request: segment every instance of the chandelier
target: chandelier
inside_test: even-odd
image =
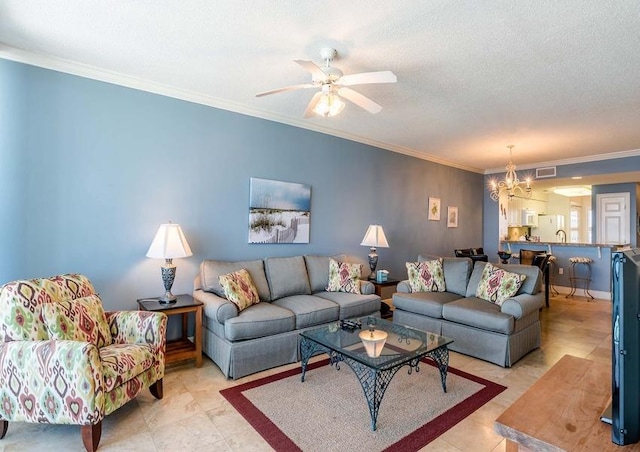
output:
[[[509,162],[506,167],[506,173],[503,181],[490,180],[490,196],[492,200],[497,202],[501,194],[506,192],[510,201],[517,194],[523,197],[530,198],[532,194],[531,183],[531,179],[527,178],[524,180],[524,189],[521,185],[523,181],[520,181],[516,172],[516,166],[512,161],[512,150],[515,146],[510,144],[508,147],[510,155]]]

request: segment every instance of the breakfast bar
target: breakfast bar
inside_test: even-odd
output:
[[[511,259],[512,263],[518,263],[518,259],[514,257],[522,250],[544,251],[555,257],[554,266],[549,273],[554,285],[567,288],[564,292],[569,293],[572,285],[570,279],[571,258],[582,257],[590,259],[590,281],[589,285],[591,292],[595,294],[597,298],[610,298],[611,262],[611,253],[621,248],[619,245],[557,242],[517,241],[501,240],[500,245],[500,251],[510,251],[512,255]],[[583,290],[578,290],[576,295],[583,296]]]

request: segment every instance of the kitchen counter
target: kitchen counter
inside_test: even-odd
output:
[[[554,286],[570,287],[569,277],[570,259],[574,257],[586,257],[592,259],[591,267],[592,271],[590,289],[598,298],[610,299],[611,259],[611,253],[627,247],[622,245],[589,243],[545,242],[514,240],[501,240],[499,245],[501,250],[509,251],[514,255],[518,255],[521,249],[546,251],[556,257],[551,272],[551,278]],[[515,264],[519,262],[518,258],[512,257],[511,261]],[[564,289],[563,294],[569,291]]]
[[[607,248],[611,248],[616,250],[622,248],[627,248],[628,245],[605,244],[583,243],[557,242],[533,241],[523,241],[519,240],[515,241],[511,240],[501,240],[499,243],[509,245],[515,245],[522,246],[520,245],[535,246],[539,245],[548,246],[554,246],[577,247],[586,247]]]

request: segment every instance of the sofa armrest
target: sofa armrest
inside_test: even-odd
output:
[[[158,351],[164,353],[166,338],[166,330],[167,318],[166,314],[160,312],[146,311],[111,311],[105,313],[109,324],[113,339],[113,344],[135,344],[137,343],[154,345]]]
[[[360,283],[360,288],[361,294],[366,295],[374,294],[375,292],[375,286],[369,281],[365,280],[361,280]]]
[[[0,387],[4,390],[11,388],[19,389],[20,403],[14,403],[6,399],[6,403],[0,404],[0,418],[12,422],[44,422],[56,424],[94,424],[104,417],[105,394],[102,365],[97,347],[87,342],[60,340],[45,340],[43,341],[13,341],[0,344]],[[67,392],[64,397],[59,394],[62,386]],[[51,401],[51,406],[44,406],[45,401]]]
[[[403,280],[398,283],[396,289],[397,292],[406,293],[411,293],[412,291],[408,280]]]
[[[196,290],[192,293],[194,298],[204,303],[204,316],[214,320],[223,325],[228,319],[238,316],[239,312],[237,307],[235,304],[224,298],[220,297],[213,293],[200,290]]]
[[[544,304],[544,294],[540,292],[535,295],[532,295],[524,293],[508,299],[501,305],[501,312],[512,315],[517,319],[523,318],[530,314],[539,310]]]

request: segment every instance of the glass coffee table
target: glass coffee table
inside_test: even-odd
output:
[[[371,428],[375,431],[379,408],[386,389],[396,372],[405,365],[409,367],[408,372],[419,372],[419,361],[425,357],[431,358],[439,369],[443,391],[446,392],[446,381],[449,358],[448,346],[453,340],[436,334],[419,330],[374,317],[363,317],[363,318],[337,322],[314,329],[307,330],[301,333],[301,364],[302,368],[301,381],[304,382],[309,359],[320,352],[326,352],[329,356],[329,365],[334,365],[338,371],[342,362],[350,366],[356,375],[362,387],[371,414]],[[386,342],[379,357],[370,357],[365,350],[359,335],[363,330],[369,335],[368,329],[387,332]]]

